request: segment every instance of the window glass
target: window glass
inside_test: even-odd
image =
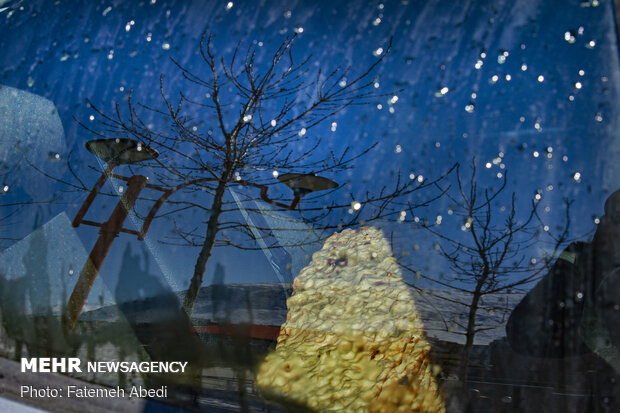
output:
[[[105,410],[310,411],[489,411],[610,412],[619,410],[620,339],[618,335],[620,238],[619,101],[620,73],[615,5],[611,0],[488,2],[356,1],[244,2],[149,0],[138,2],[0,1],[0,361],[3,365],[1,406],[20,404],[74,412],[81,403],[100,403]]]

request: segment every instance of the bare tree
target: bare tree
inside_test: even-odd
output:
[[[501,326],[478,318],[480,309],[507,314],[510,308],[492,303],[484,304],[484,298],[494,294],[516,292],[537,280],[556,258],[560,247],[568,242],[570,203],[565,199],[565,223],[556,229],[560,234],[555,235],[538,214],[539,198],[535,197],[526,213],[518,215],[513,191],[504,213],[494,210],[493,202],[501,198],[506,189],[507,173],[497,189],[479,187],[474,158],[471,167],[471,175],[468,182],[464,182],[459,165],[455,170],[456,187],[442,187],[440,183],[436,183],[454,205],[454,214],[462,219],[461,231],[451,231],[439,222],[420,222],[420,226],[435,237],[439,255],[445,260],[452,275],[447,277],[427,275],[408,265],[400,264],[407,270],[443,289],[462,293],[457,295],[437,294],[437,298],[448,301],[466,309],[467,315],[465,322],[455,320],[456,326],[464,331],[465,341],[461,356],[459,374],[462,381],[466,383],[470,354],[476,334]],[[541,257],[534,257],[542,243],[547,243],[547,252]],[[464,294],[469,299],[461,299]]]
[[[27,235],[27,231],[31,229],[36,229],[37,221],[41,216],[45,216],[44,210],[54,204],[59,204],[61,201],[57,195],[53,194],[47,199],[40,198],[36,199],[30,199],[26,196],[18,197],[11,196],[14,190],[13,183],[22,171],[18,167],[18,165],[8,165],[0,160],[0,251]],[[31,223],[26,221],[25,217],[35,217],[35,222]],[[36,228],[29,228],[33,223]]]
[[[296,63],[293,51],[295,36],[285,39],[274,53],[265,59],[252,45],[243,53],[238,43],[228,58],[215,55],[212,36],[204,32],[198,48],[206,74],[202,75],[173,60],[189,85],[174,101],[167,95],[163,75],[159,78],[163,109],[133,102],[130,95],[125,115],[117,102],[115,114],[109,115],[93,106],[101,121],[102,129],[81,125],[100,137],[131,137],[149,145],[162,153],[155,168],[158,180],[170,188],[196,192],[197,187],[210,196],[208,207],[198,202],[170,201],[174,208],[165,214],[170,217],[188,209],[197,209],[207,215],[206,227],[185,228],[175,220],[175,236],[180,243],[200,248],[183,306],[190,316],[204,277],[208,261],[215,246],[233,246],[243,248],[256,248],[257,232],[269,229],[234,218],[226,220],[226,213],[239,211],[239,204],[226,199],[225,193],[242,189],[244,199],[257,199],[257,188],[263,191],[277,182],[271,175],[271,171],[287,171],[289,177],[303,177],[342,171],[353,166],[353,162],[369,152],[375,145],[371,144],[356,151],[347,146],[338,153],[319,151],[323,144],[322,139],[311,133],[312,129],[350,106],[368,103],[380,96],[373,90],[373,71],[384,59],[390,48],[389,44],[371,65],[354,75],[352,67],[338,67],[327,72],[320,68],[314,74],[310,69],[311,57]],[[290,205],[274,202],[275,206],[299,209],[307,223],[318,224],[318,230],[325,233],[337,229],[395,215],[406,206],[405,199],[415,191],[432,186],[436,181],[428,181],[422,184],[409,180],[401,181],[399,176],[390,188],[381,188],[358,199],[327,203],[324,197],[329,191],[307,197],[302,207],[297,201],[308,192],[308,188],[294,188],[295,197]],[[152,115],[162,116],[168,128],[158,131],[146,122],[140,113],[145,110]],[[344,219],[337,223],[326,218],[335,211],[346,211]],[[240,242],[221,235],[224,231],[240,233],[244,240]],[[201,120],[210,116],[217,126],[212,129],[205,128]],[[245,213],[265,213],[262,209],[249,207]],[[199,89],[198,98],[189,95]],[[341,189],[333,186],[328,186],[333,191]]]

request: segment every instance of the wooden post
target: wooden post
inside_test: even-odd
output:
[[[73,331],[77,321],[100,269],[111,246],[115,239],[118,235],[129,212],[135,203],[139,194],[147,184],[148,178],[140,175],[130,177],[127,184],[127,190],[121,198],[107,221],[101,227],[99,237],[93,247],[70,297],[63,319],[63,323],[67,332]]]

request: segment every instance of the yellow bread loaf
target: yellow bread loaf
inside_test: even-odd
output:
[[[321,250],[313,254],[311,263],[300,272],[293,284],[293,294],[287,301],[287,320],[281,328],[275,351],[267,356],[259,369],[256,382],[258,388],[265,397],[300,411],[387,412],[446,412],[437,387],[428,356],[430,348],[422,333],[422,324],[407,285],[402,282],[398,265],[393,257],[389,244],[379,229],[367,227],[357,231],[345,230],[328,238]]]

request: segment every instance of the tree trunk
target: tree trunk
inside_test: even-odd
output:
[[[466,336],[466,340],[461,357],[459,373],[459,376],[464,387],[467,381],[468,368],[470,357],[470,351],[473,346],[475,334],[476,322],[476,316],[481,296],[482,283],[478,283],[473,293],[473,297],[469,309]]]
[[[246,413],[250,412],[248,402],[246,384],[247,386],[246,377],[246,372],[244,368],[239,368],[236,373],[237,373],[237,378],[238,392],[240,413]]]
[[[194,272],[186,295],[184,300],[183,307],[186,312],[188,317],[191,317],[194,305],[196,301],[203,281],[207,263],[212,253],[218,231],[219,219],[222,209],[223,199],[227,184],[227,174],[224,174],[217,187],[211,207],[211,214],[207,224],[206,236],[196,262]]]

